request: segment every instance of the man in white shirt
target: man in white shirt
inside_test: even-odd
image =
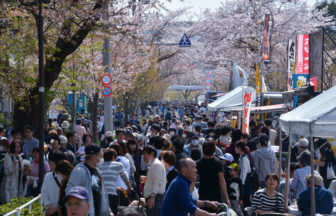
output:
[[[160,211],[165,191],[166,183],[166,172],[163,163],[159,160],[156,157],[157,152],[155,148],[151,146],[146,146],[143,151],[143,157],[145,162],[148,166],[147,179],[144,188],[144,196],[146,199],[147,206],[146,210],[147,216],[156,216],[160,215]]]
[[[277,135],[278,135],[276,130],[274,129],[273,129],[272,125],[272,121],[270,119],[266,119],[268,120],[265,120],[265,124],[268,129],[269,129],[269,140],[272,146],[275,146],[276,145],[275,141],[276,142]]]

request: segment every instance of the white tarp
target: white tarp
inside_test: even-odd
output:
[[[336,86],[319,95],[308,101],[290,112],[280,115],[280,124],[282,128],[288,135],[290,131],[292,134],[296,134],[304,136],[323,137],[336,137]]]
[[[217,110],[226,111],[230,111],[225,108],[232,108],[240,106],[242,106],[242,99],[243,101],[242,90],[244,88],[249,88],[253,92],[252,97],[252,102],[256,100],[256,92],[254,88],[247,86],[240,86],[229,92],[223,96],[220,97],[216,100],[208,105],[208,110],[212,111]]]

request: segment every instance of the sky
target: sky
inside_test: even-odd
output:
[[[221,6],[221,2],[226,1],[224,0],[183,0],[183,2],[182,2],[179,0],[172,0],[171,3],[168,3],[167,1],[166,5],[170,10],[174,10],[185,7],[193,7],[189,10],[193,18],[193,16],[197,16],[198,13],[199,15],[201,11],[203,11],[208,8],[209,9],[213,11],[217,8]],[[306,0],[309,5],[312,5],[318,1],[319,0]],[[187,18],[188,18],[191,16],[189,15]]]

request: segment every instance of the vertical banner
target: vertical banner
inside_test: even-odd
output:
[[[256,64],[256,94],[259,94],[260,92],[260,86],[261,84],[260,79],[259,64]]]
[[[288,67],[287,71],[288,75],[287,86],[287,90],[289,91],[293,90],[293,86],[292,75],[295,71],[294,72],[295,66],[296,49],[296,45],[295,41],[291,40],[289,40],[288,45]]]
[[[250,112],[252,101],[252,95],[253,93],[251,88],[243,87],[243,92],[242,90],[243,98],[243,133],[249,134],[249,128]]]
[[[298,35],[297,38],[297,53],[296,70],[296,74],[309,74],[309,35]]]
[[[313,77],[320,78],[322,74],[322,66],[323,46],[323,30],[319,30],[319,31],[313,33],[309,35],[309,71],[310,77]]]
[[[265,17],[263,33],[263,52],[262,54],[264,62],[265,60],[270,60],[270,39],[271,35],[272,23],[270,19],[271,19],[271,15],[270,14],[266,14]]]
[[[206,73],[207,85],[207,90],[210,91],[211,85],[211,73],[209,69]]]

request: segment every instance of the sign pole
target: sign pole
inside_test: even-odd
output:
[[[113,123],[112,104],[112,96],[107,96],[109,97],[104,97],[104,131],[113,131],[114,127],[113,128]],[[110,66],[111,62],[111,59],[110,40],[107,35],[104,41],[103,46],[103,66],[105,66],[105,68],[104,72],[108,74],[111,74],[112,71]],[[108,10],[109,4],[105,4],[106,10],[106,14],[105,19],[108,20]]]

